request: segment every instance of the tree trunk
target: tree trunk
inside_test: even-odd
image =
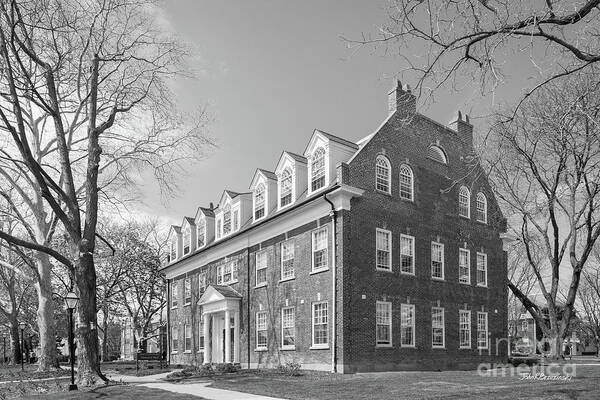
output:
[[[12,346],[11,345],[12,351],[12,361],[13,365],[18,365],[21,361],[21,355],[20,336],[18,324],[16,317],[11,320],[10,329],[10,334]]]
[[[104,335],[102,343],[102,361],[108,361],[108,305],[103,306],[103,329]]]
[[[37,256],[36,262],[39,278],[35,285],[38,297],[37,320],[39,332],[40,353],[38,367],[38,371],[47,371],[59,367],[57,356],[56,341],[56,329],[54,317],[54,304],[52,298],[51,273],[51,266],[48,255],[39,252]]]
[[[77,380],[81,385],[86,386],[94,384],[97,376],[108,383],[108,379],[101,373],[100,366],[99,347],[97,330],[96,301],[96,274],[92,254],[88,253],[84,253],[79,256],[78,264],[75,268],[75,282],[79,291],[78,317],[79,323],[76,330],[78,342],[77,354],[78,376]]]

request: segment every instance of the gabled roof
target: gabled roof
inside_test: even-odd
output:
[[[186,217],[188,216],[184,217],[184,222],[187,222],[189,225],[194,226],[195,226],[195,219],[191,217]],[[183,222],[182,225],[180,226],[183,226]]]
[[[230,298],[242,298],[241,294],[239,293],[234,289],[229,286],[225,285],[211,285],[214,289],[225,297]]]
[[[238,196],[241,193],[234,192],[230,190],[225,190],[224,192],[228,194],[228,196],[232,199]]]
[[[356,150],[359,148],[357,144],[342,138],[326,132],[316,129],[315,128],[315,132],[317,132],[328,138],[328,139],[352,148]]]
[[[222,301],[226,299],[233,299],[238,300],[242,298],[240,294],[232,288],[228,286],[218,285],[209,285],[203,294],[198,301],[198,304],[203,305]]]
[[[274,172],[268,171],[264,169],[258,168],[257,171],[259,171],[266,177],[270,179],[272,179],[276,180],[277,178],[276,174]]]
[[[181,233],[181,226],[173,225],[171,225],[171,230],[172,230],[178,233]]]
[[[198,217],[200,213],[201,215],[201,213],[207,217],[214,217],[214,212],[212,209],[203,207],[199,207],[196,214],[196,220]]]
[[[283,151],[281,156],[280,159],[282,158],[284,154],[286,154],[296,161],[304,163],[307,163],[308,161],[304,156],[294,153],[287,151]]]

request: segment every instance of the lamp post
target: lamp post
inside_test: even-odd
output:
[[[6,333],[3,329],[2,331],[3,347],[3,359],[2,363],[5,364],[6,362]]]
[[[77,390],[78,388],[74,381],[74,343],[73,320],[73,311],[76,307],[80,298],[73,292],[69,292],[64,299],[66,307],[68,312],[69,326],[69,350],[71,370],[71,383],[69,386],[69,391]]]
[[[21,354],[21,363],[22,371],[24,371],[24,336],[25,322],[21,322],[20,321],[19,326],[21,333],[21,350],[20,348]]]

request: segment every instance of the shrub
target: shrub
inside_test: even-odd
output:
[[[287,362],[286,364],[278,366],[278,371],[283,374],[285,375],[292,376],[298,376],[302,375],[301,370],[301,364],[291,361],[293,362]]]
[[[225,363],[221,364],[217,364],[215,369],[217,373],[235,373],[239,371],[240,369],[239,365],[237,365],[230,363]]]

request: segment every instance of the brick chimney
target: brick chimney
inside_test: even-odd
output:
[[[412,114],[416,112],[416,97],[412,93],[410,88],[407,84],[405,89],[399,80],[397,80],[395,88],[390,91],[388,95],[388,99],[389,113],[390,115],[397,111],[403,114]]]
[[[456,131],[462,143],[470,149],[473,148],[473,127],[469,120],[469,116],[465,114],[463,119],[462,111],[458,111],[457,118],[449,124],[452,129]]]

